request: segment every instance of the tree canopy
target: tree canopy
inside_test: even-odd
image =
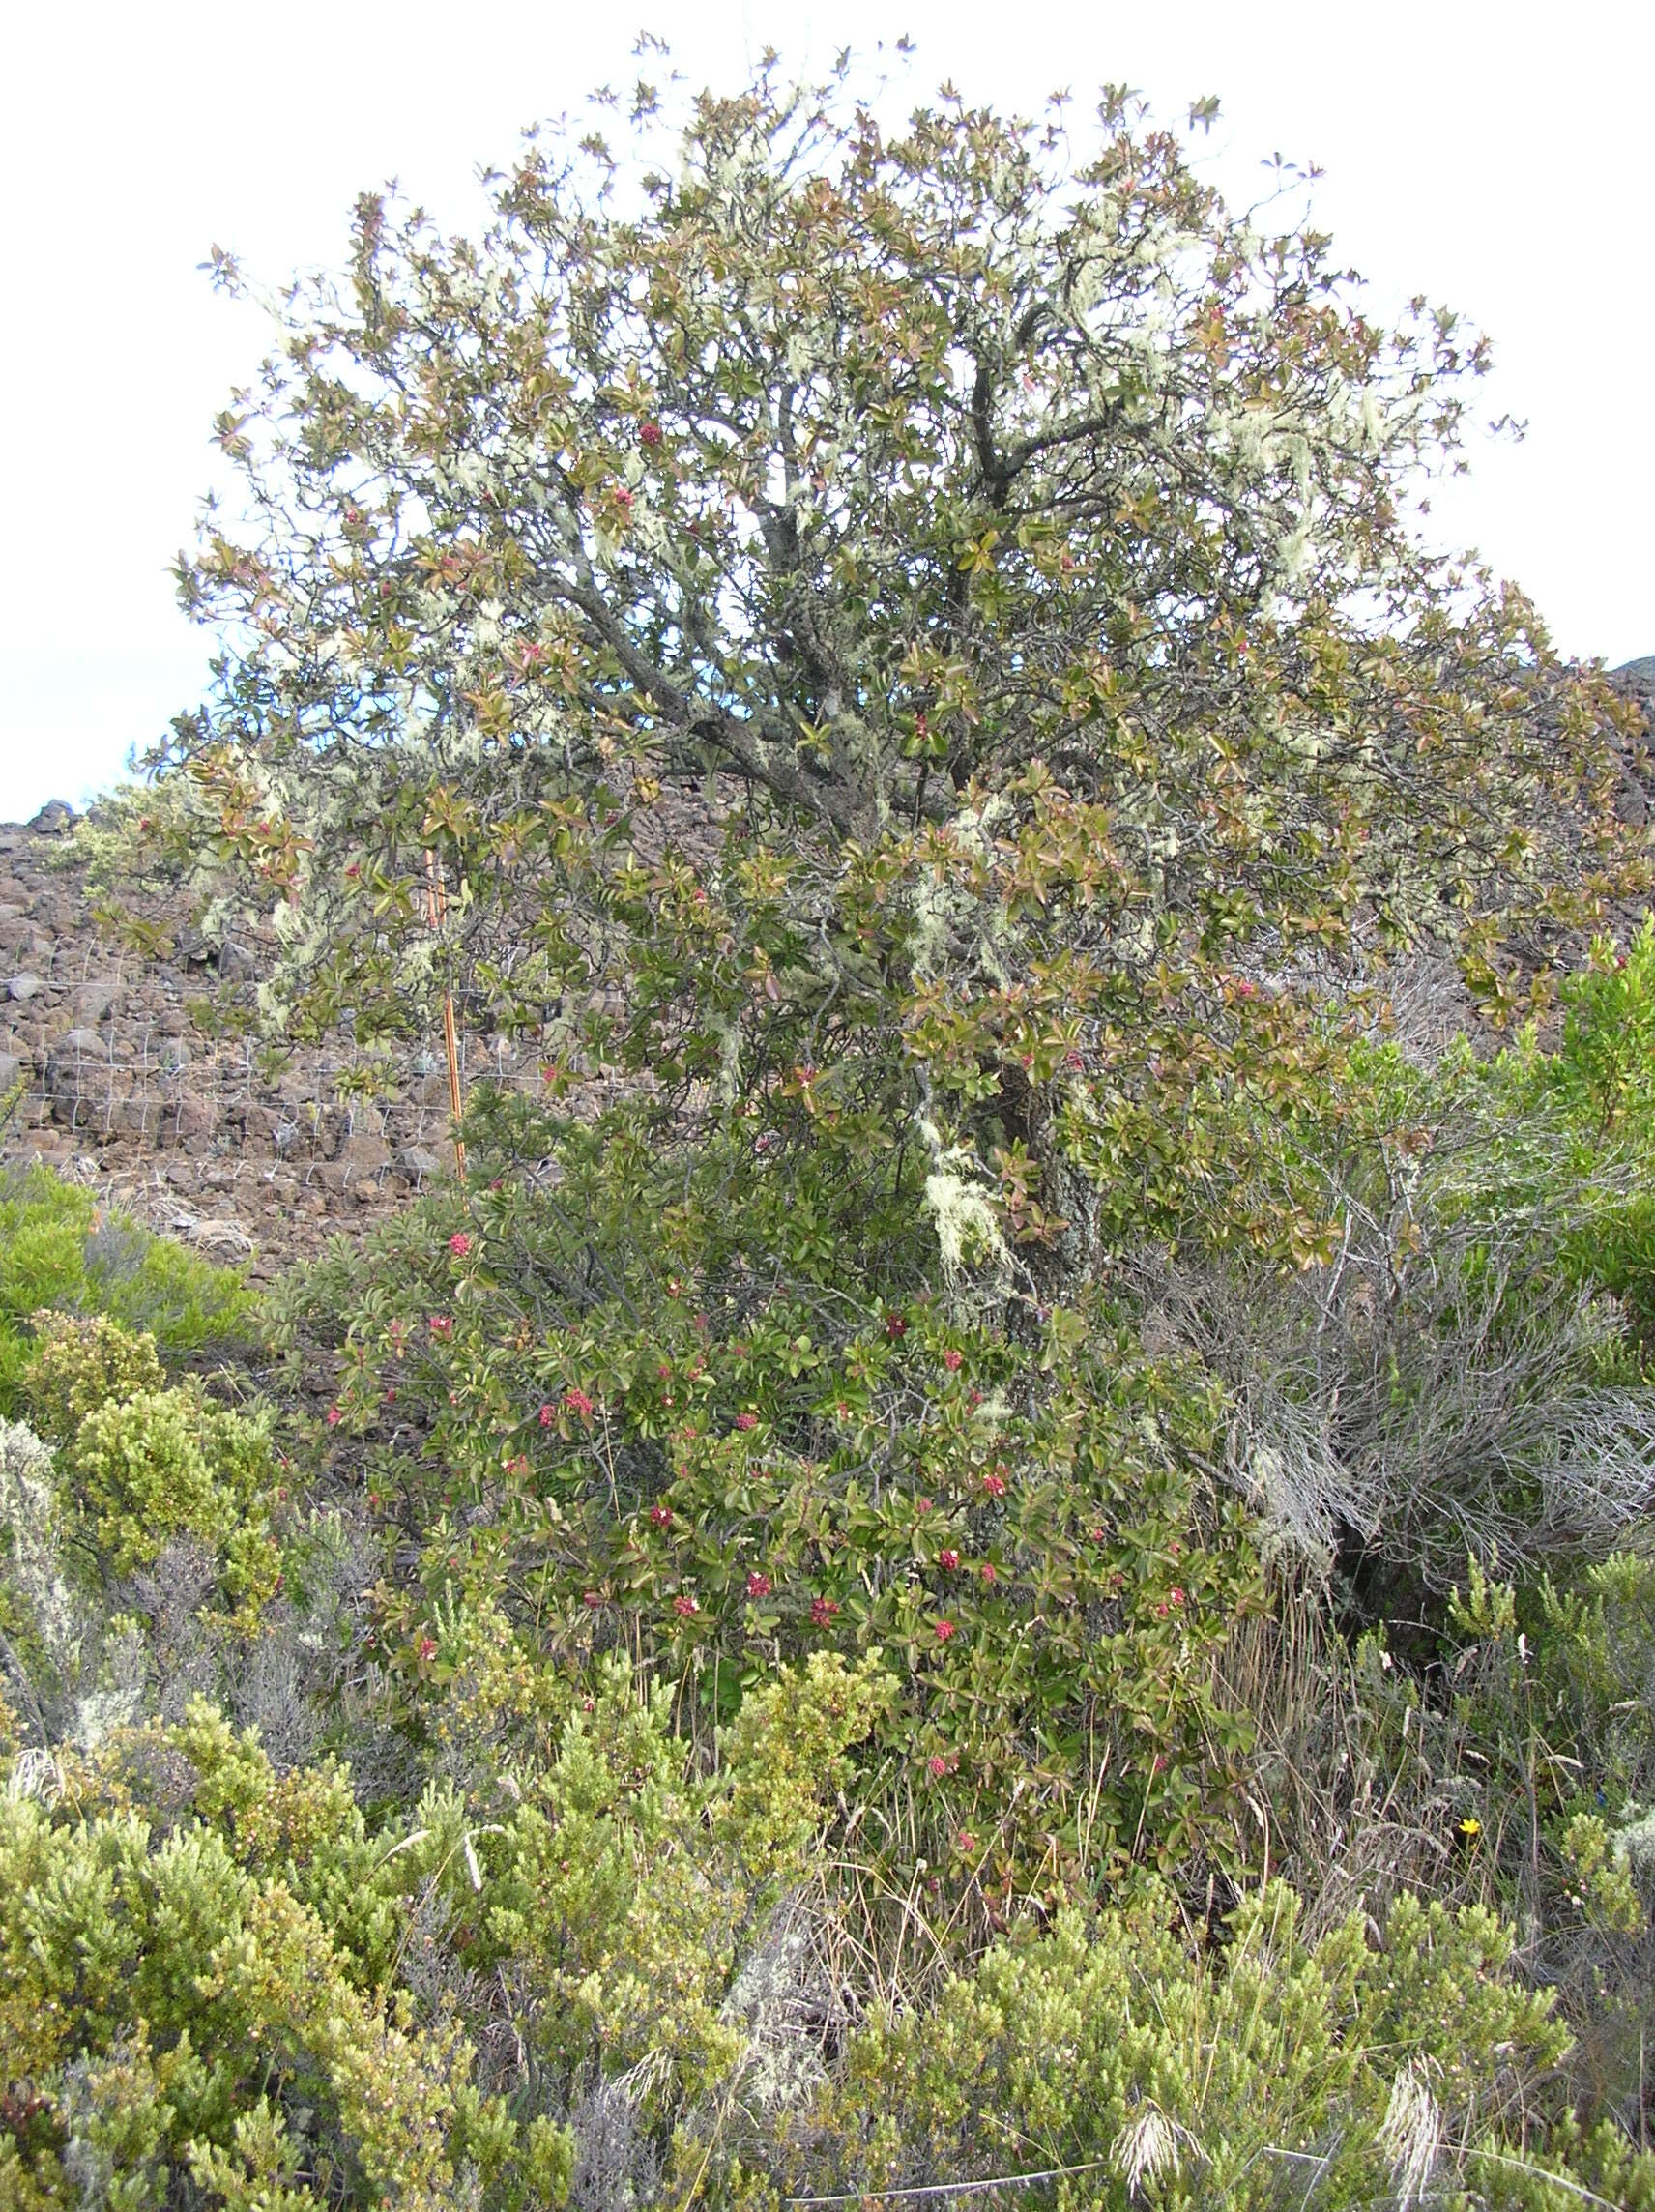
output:
[[[640,84],[618,149],[572,127],[530,136],[481,241],[445,240],[417,209],[362,199],[347,279],[290,288],[264,378],[220,419],[219,439],[246,482],[245,518],[214,516],[180,572],[187,603],[230,639],[216,695],[170,749],[210,788],[231,846],[279,892],[286,960],[277,1001],[388,1025],[419,1019],[439,968],[520,1022],[604,988],[626,1001],[633,1059],[675,1063],[637,990],[636,944],[693,885],[745,974],[810,973],[818,1064],[863,997],[845,950],[878,906],[889,938],[874,998],[921,1003],[965,1057],[1049,1083],[1070,1057],[1131,1087],[1161,1013],[1232,1040],[1238,992],[1271,978],[1278,1020],[1314,969],[1356,977],[1400,945],[1458,944],[1495,996],[1510,989],[1502,946],[1535,966],[1602,907],[1614,858],[1601,697],[1557,667],[1528,607],[1425,554],[1411,513],[1423,467],[1451,464],[1488,350],[1444,310],[1377,327],[1323,235],[1263,208],[1232,212],[1124,90],[1030,125],[944,96],[887,131],[849,76],[798,91],[769,62],[742,93],[673,108]],[[774,1062],[774,985],[683,1016],[728,1065]],[[440,865],[450,923],[433,963],[425,856]]]

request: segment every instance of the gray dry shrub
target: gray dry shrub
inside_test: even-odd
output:
[[[133,1628],[108,1636],[103,1612],[66,1571],[60,1536],[59,1499],[53,1453],[47,1444],[23,1424],[0,1421],[0,1587],[6,1601],[0,1608],[0,1622],[10,1618],[10,1630],[0,1626],[0,1674],[36,1746],[43,1750],[67,1741],[93,1748],[114,1730],[133,1723],[142,1712],[149,1671],[144,1640]]]
[[[1626,1198],[1626,1179],[1613,1170],[1589,1179],[1576,1176],[1543,1131],[1521,1162],[1494,1154],[1485,1127],[1441,1128],[1426,1153],[1327,1163],[1328,1208],[1343,1227],[1337,1258],[1287,1279],[1262,1268],[1158,1254],[1141,1256],[1130,1266],[1154,1341],[1197,1353],[1228,1385],[1232,1411],[1226,1456],[1229,1477],[1252,1499],[1283,1546],[1326,1564],[1339,1538],[1350,1535],[1439,1589],[1463,1576],[1467,1553],[1518,1569],[1574,1552],[1599,1557],[1627,1541],[1655,1509],[1655,1394],[1611,1380],[1626,1325],[1618,1302],[1581,1284],[1565,1262],[1565,1246]]]
[[[81,1676],[87,1627],[83,1610],[64,1576],[57,1540],[54,1461],[50,1447],[25,1425],[0,1420],[0,1572],[11,1597],[15,1628],[27,1631],[32,1648],[26,1661],[18,1643],[8,1637],[0,1651],[9,1684],[28,1720],[44,1739],[53,1740],[62,1731],[53,1725]]]
[[[619,2076],[598,2076],[573,2105],[568,2123],[575,2145],[568,2203],[571,2212],[634,2212],[656,2201],[665,2163],[657,2130],[648,2115],[649,2094],[663,2067],[662,2053],[655,2052]]]
[[[743,2031],[742,2054],[737,2070],[737,2093],[745,2111],[756,2116],[802,2103],[827,2077],[828,2069],[858,2016],[856,2001],[835,1973],[824,1940],[821,1917],[800,1894],[784,1896],[763,1924],[736,1972],[721,2009],[722,2019]]]

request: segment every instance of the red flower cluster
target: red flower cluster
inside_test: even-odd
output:
[[[951,1619],[942,1618],[935,1625],[935,1634],[940,1643],[945,1643],[952,1639],[957,1632],[955,1623]]]
[[[990,1471],[982,1477],[983,1488],[989,1495],[997,1498],[1004,1495],[1007,1487],[1004,1477],[997,1471]]]
[[[892,1312],[886,1312],[884,1317],[887,1337],[893,1340],[899,1339],[907,1333],[908,1323],[899,1315]]]
[[[757,1425],[757,1415],[749,1411],[744,1411],[736,1416],[735,1425],[737,1429],[744,1432],[753,1430]]]
[[[934,1779],[941,1779],[947,1772],[947,1762],[941,1755],[933,1754],[928,1761],[928,1770]]]
[[[960,1563],[960,1554],[952,1548],[944,1548],[939,1555],[939,1564],[945,1570],[951,1571],[957,1569]]]
[[[818,1597],[812,1600],[810,1611],[810,1617],[813,1624],[819,1627],[828,1625],[839,1613],[840,1608],[836,1601],[823,1597]]]
[[[641,425],[639,433],[640,441],[644,446],[653,450],[661,447],[663,440],[663,432],[660,424],[653,419],[645,421]]]
[[[543,1427],[551,1427],[556,1417],[556,1409],[551,1403],[542,1403],[538,1411],[538,1422]]]
[[[698,1602],[693,1596],[686,1593],[682,1593],[673,1599],[673,1610],[682,1616],[687,1617],[694,1615],[699,1611]]]
[[[449,1238],[449,1248],[455,1256],[464,1258],[472,1250],[472,1239],[465,1232],[457,1232]]]
[[[337,1426],[341,1418],[341,1411],[337,1405],[329,1406],[325,1418],[328,1426],[333,1427]]]
[[[433,1315],[428,1318],[428,1326],[431,1334],[435,1337],[445,1340],[451,1337],[453,1324],[451,1318],[446,1315]]]
[[[950,1348],[943,1353],[943,1363],[949,1372],[958,1372],[963,1363],[963,1353],[956,1349]]]
[[[671,1508],[658,1502],[651,1507],[649,1518],[653,1526],[663,1528],[671,1525],[673,1516]]]
[[[571,1385],[564,1392],[564,1402],[569,1409],[585,1418],[591,1416],[594,1411],[594,1403],[579,1387]]]
[[[746,1580],[746,1589],[748,1597],[756,1600],[770,1595],[773,1586],[770,1578],[763,1572],[755,1570],[749,1573]]]

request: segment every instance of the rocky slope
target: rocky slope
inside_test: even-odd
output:
[[[326,1235],[397,1206],[450,1159],[447,1075],[439,1052],[406,1056],[389,1099],[341,1101],[339,1085],[353,1059],[349,1048],[274,1053],[260,1041],[252,1019],[259,948],[234,945],[215,953],[191,939],[186,915],[163,916],[180,949],[171,957],[150,960],[114,946],[99,931],[68,836],[69,810],[53,805],[27,827],[0,825],[0,1163],[41,1161],[120,1202],[142,1220],[224,1261],[247,1260],[260,1277],[317,1248]],[[509,1079],[520,1072],[512,1047],[499,1040],[488,1070]]]

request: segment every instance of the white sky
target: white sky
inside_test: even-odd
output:
[[[908,32],[918,42],[915,98],[951,76],[967,96],[1033,111],[1050,90],[1125,78],[1170,121],[1208,91],[1224,102],[1206,161],[1233,198],[1251,195],[1272,152],[1325,169],[1315,206],[1341,260],[1365,272],[1378,309],[1419,290],[1464,310],[1495,339],[1493,405],[1529,421],[1525,444],[1473,449],[1474,473],[1436,503],[1445,543],[1472,544],[1532,594],[1564,651],[1615,663],[1655,650],[1655,453],[1649,383],[1655,357],[1655,196],[1646,104],[1655,60],[1655,12],[1645,1],[1293,0],[1035,0],[1020,7],[968,0],[633,0],[639,15],[554,0],[284,0],[279,8],[178,0],[41,3],[12,16],[0,94],[0,205],[5,207],[6,342],[0,348],[0,419],[10,425],[0,565],[0,820],[21,818],[53,795],[80,802],[199,694],[210,641],[177,613],[167,569],[211,478],[210,419],[262,350],[258,314],[212,296],[198,266],[218,242],[267,281],[340,258],[353,195],[394,175],[450,228],[479,226],[476,166],[509,160],[521,125],[576,103],[598,81],[631,84],[637,21],[667,37],[691,79],[732,85],[766,43],[801,67]]]

